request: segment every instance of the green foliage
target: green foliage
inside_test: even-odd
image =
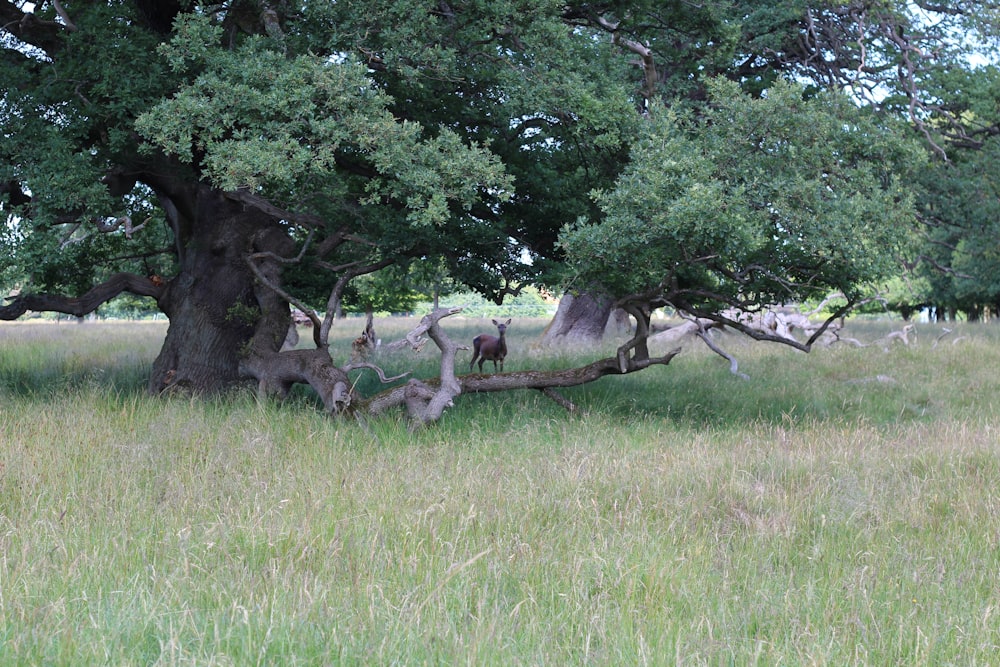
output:
[[[130,129],[138,108],[148,108],[171,86],[169,73],[161,60],[151,55],[157,40],[132,20],[131,6],[123,3],[74,5],[73,18],[78,30],[65,34],[64,53],[70,54],[49,67],[29,58],[10,58],[0,62],[0,79],[21,84],[4,89],[0,103],[0,125],[6,138],[0,145],[0,157],[6,164],[0,179],[30,192],[31,204],[4,208],[17,219],[17,235],[4,234],[1,242],[6,264],[18,273],[18,281],[34,290],[81,292],[115,270],[143,271],[133,259],[147,253],[161,252],[165,230],[152,228],[127,243],[121,234],[94,234],[94,223],[132,214],[137,224],[151,214],[150,191],[134,190],[123,199],[114,197],[102,180],[114,166],[134,155],[135,137]],[[10,54],[10,41],[4,41],[4,52]]]
[[[411,286],[408,279],[408,271],[400,267],[391,268],[359,277],[352,281],[344,295],[344,310],[348,312],[365,312],[369,310],[381,313],[403,313],[411,311],[422,295]]]
[[[516,296],[505,300],[502,306],[487,300],[475,293],[467,292],[451,294],[439,300],[439,308],[461,307],[463,316],[471,318],[499,318],[503,317],[524,318],[548,318],[554,314],[556,305],[546,301],[537,288],[526,287]],[[432,303],[423,302],[414,311],[417,316],[431,311]]]
[[[573,267],[572,281],[581,285],[599,285],[618,297],[655,291],[697,301],[761,304],[799,300],[834,289],[850,294],[890,271],[897,254],[899,237],[913,221],[912,194],[904,185],[904,172],[921,164],[921,148],[904,140],[836,92],[806,99],[800,86],[778,82],[759,100],[743,94],[732,84],[716,80],[709,108],[697,119],[662,110],[654,115],[645,138],[634,147],[631,162],[613,190],[593,193],[605,217],[598,221],[584,220],[562,234],[561,241]]]
[[[241,325],[251,325],[256,321],[260,314],[259,310],[257,306],[237,302],[230,306],[226,313],[226,320]]]
[[[930,280],[909,274],[901,276],[895,276],[877,286],[877,292],[879,297],[863,307],[860,312],[883,314],[887,311],[896,312],[908,319],[932,303]]]
[[[924,300],[937,308],[962,311],[972,317],[978,317],[985,307],[997,311],[1000,304],[1000,255],[997,251],[998,223],[1000,218],[1000,143],[995,136],[985,136],[978,143],[974,141],[951,150],[949,162],[936,161],[919,174],[920,194],[919,209],[924,226],[910,254],[916,264],[915,275],[926,286]],[[974,72],[942,72],[934,80],[936,91],[956,101],[956,107],[966,110],[960,115],[966,131],[977,135],[1000,120],[996,102],[1000,89],[1000,68],[989,66],[980,68]],[[942,133],[955,131],[949,128],[941,128]]]
[[[101,306],[99,313],[103,318],[135,320],[149,318],[158,314],[159,310],[155,302],[147,297],[140,297],[129,294],[123,294]]]
[[[0,234],[0,282],[78,294],[117,270],[200,280],[207,266],[192,259],[222,236],[202,194],[233,204],[232,225],[277,225],[282,234],[242,234],[256,250],[290,258],[311,238],[300,266],[276,268],[282,286],[311,304],[324,305],[339,277],[392,263],[396,271],[360,281],[345,293],[344,306],[398,308],[460,286],[498,301],[509,284],[605,286],[620,295],[665,287],[703,306],[809,298],[831,288],[852,293],[884,276],[893,255],[930,257],[953,273],[920,276],[938,303],[983,305],[993,299],[996,258],[989,244],[991,197],[998,79],[994,68],[971,66],[968,56],[996,45],[998,10],[994,4],[879,2],[674,2],[627,0],[603,3],[516,0],[279,2],[259,3],[64,2],[73,30],[52,2],[3,4],[0,115],[0,206],[13,225]],[[921,155],[888,116],[878,122],[856,107],[868,92],[884,113],[918,123],[926,141],[985,150],[979,156],[952,156],[953,167],[928,175],[920,213],[948,210],[925,240],[907,230]],[[150,224],[128,239],[122,230],[98,235],[96,226],[126,216]],[[427,262],[436,275],[417,279],[412,266]],[[652,61],[636,67],[647,47]]]
[[[372,82],[365,67],[351,59],[323,58],[309,53],[290,58],[265,37],[250,38],[234,50],[217,48],[218,32],[205,16],[190,15],[164,53],[175,67],[191,67],[194,59],[200,71],[192,83],[138,118],[137,129],[156,145],[188,162],[199,159],[208,177],[221,189],[261,189],[282,201],[307,184],[336,192],[346,187],[336,169],[337,155],[347,151],[367,156],[380,175],[367,183],[367,203],[377,204],[385,197],[405,204],[411,224],[441,224],[450,216],[449,203],[469,206],[477,197],[481,186],[501,191],[511,187],[496,160],[484,151],[468,146],[451,131],[441,129],[436,137],[424,138],[422,128],[416,123],[399,122],[387,109],[391,99]],[[202,39],[205,43],[193,47],[190,39]]]

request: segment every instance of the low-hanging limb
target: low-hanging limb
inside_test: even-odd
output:
[[[439,420],[460,394],[532,389],[538,390],[570,411],[576,411],[576,406],[558,394],[555,389],[582,385],[608,375],[621,375],[640,371],[655,365],[667,365],[680,351],[680,347],[661,357],[649,357],[648,353],[632,356],[623,364],[615,357],[601,359],[580,367],[553,371],[521,371],[508,373],[456,375],[456,359],[458,351],[467,350],[468,346],[453,341],[440,325],[441,319],[460,312],[461,308],[441,308],[423,317],[419,325],[409,332],[404,340],[387,345],[386,349],[397,349],[404,344],[419,350],[429,338],[440,349],[440,377],[424,380],[412,379],[404,385],[394,387],[367,398],[357,393],[347,373],[362,368],[374,370],[384,383],[400,379],[405,375],[389,377],[378,367],[365,362],[356,362],[337,367],[326,348],[273,351],[264,346],[252,346],[239,365],[242,376],[257,379],[259,394],[285,398],[295,383],[309,384],[320,396],[327,412],[334,416],[351,414],[360,419],[381,414],[393,408],[405,408],[413,429]]]
[[[267,260],[283,264],[293,264],[301,261],[313,239],[315,229],[310,229],[309,233],[299,252],[295,257],[287,258],[270,251],[255,252],[248,255],[246,259],[248,266],[258,280],[304,314],[313,325],[314,331],[319,329],[320,321],[316,313],[302,302],[266,276],[259,266],[257,260]]]
[[[365,264],[357,263],[346,269],[336,282],[331,292],[327,302],[326,314],[321,324],[314,328],[314,338],[317,345],[328,346],[329,333],[340,306],[340,302],[344,291],[350,281],[359,276],[376,272],[393,264],[394,260],[390,258],[383,259]]]
[[[681,351],[679,347],[664,356],[628,359],[623,369],[617,357],[604,358],[580,367],[553,371],[521,371],[491,374],[471,374],[460,376],[454,375],[455,357],[458,350],[468,349],[451,341],[438,324],[440,319],[460,311],[457,307],[449,310],[441,309],[424,318],[419,326],[408,335],[407,339],[418,344],[424,332],[434,341],[442,352],[441,377],[427,380],[412,380],[405,385],[386,390],[368,399],[357,401],[352,407],[358,414],[375,416],[397,407],[405,407],[415,426],[435,422],[458,395],[526,389],[537,389],[565,407],[572,404],[565,400],[559,401],[554,389],[583,385],[609,375],[622,375],[640,371],[655,365],[667,365]]]
[[[767,328],[749,325],[737,319],[738,315],[747,311],[735,310],[736,316],[728,316],[723,313],[706,311],[677,296],[672,302],[677,312],[683,312],[700,320],[715,322],[719,326],[724,326],[740,332],[755,340],[780,343],[794,348],[804,352],[809,352],[816,341],[829,330],[832,324],[847,314],[857,305],[855,300],[848,300],[846,304],[835,309],[833,313],[823,320],[805,342],[801,342],[790,335],[781,335]]]
[[[16,320],[28,311],[38,311],[57,312],[82,317],[95,311],[98,307],[125,292],[157,299],[162,295],[164,287],[148,277],[124,272],[115,274],[79,297],[68,297],[60,295],[42,294],[23,294],[12,298],[11,303],[0,308],[0,320]]]
[[[705,326],[701,323],[698,323],[698,329],[696,334],[712,351],[726,359],[730,362],[730,370],[731,374],[735,375],[745,380],[749,380],[750,376],[738,370],[738,360],[724,350],[713,341]]]

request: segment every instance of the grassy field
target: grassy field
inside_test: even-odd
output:
[[[165,331],[164,323],[2,324],[0,333],[0,665],[211,665],[468,664],[517,665],[997,665],[1000,642],[1000,327],[965,325],[937,343],[941,325],[922,324],[911,346],[820,349],[809,355],[729,338],[722,341],[752,379],[731,376],[726,362],[693,344],[669,366],[565,392],[584,412],[573,417],[535,392],[463,397],[437,426],[412,434],[397,416],[363,424],[325,418],[305,391],[284,405],[260,404],[248,393],[208,402],[146,396],[143,381]],[[514,322],[507,371],[569,362],[531,347],[543,322]],[[390,372],[416,365],[420,374],[434,374],[433,354],[381,359]],[[869,341],[886,332],[889,324],[855,323],[851,335]],[[457,319],[448,327],[462,337],[490,327]],[[384,339],[403,331],[408,323],[376,322]],[[344,350],[361,326],[354,320],[338,331]]]

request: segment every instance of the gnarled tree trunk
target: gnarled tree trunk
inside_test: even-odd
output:
[[[565,294],[561,299],[555,316],[544,332],[542,338],[543,345],[592,345],[601,342],[612,310],[612,300],[606,296],[590,293],[581,293],[577,295]]]
[[[174,224],[181,233],[178,237],[179,273],[166,284],[157,303],[171,321],[164,344],[153,366],[148,390],[155,393],[177,387],[199,392],[219,391],[241,380],[240,361],[253,348],[259,346],[279,350],[288,329],[290,315],[287,304],[262,291],[247,263],[246,255],[269,243],[275,245],[287,238],[268,217],[228,198],[221,192],[203,187],[186,201],[171,200],[178,212]],[[268,248],[279,252],[281,246]]]

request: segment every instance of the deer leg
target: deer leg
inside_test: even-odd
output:
[[[471,372],[478,357],[480,353],[480,340],[478,336],[473,339],[473,355],[469,365],[469,371]],[[482,361],[480,361],[480,370],[482,366]]]

